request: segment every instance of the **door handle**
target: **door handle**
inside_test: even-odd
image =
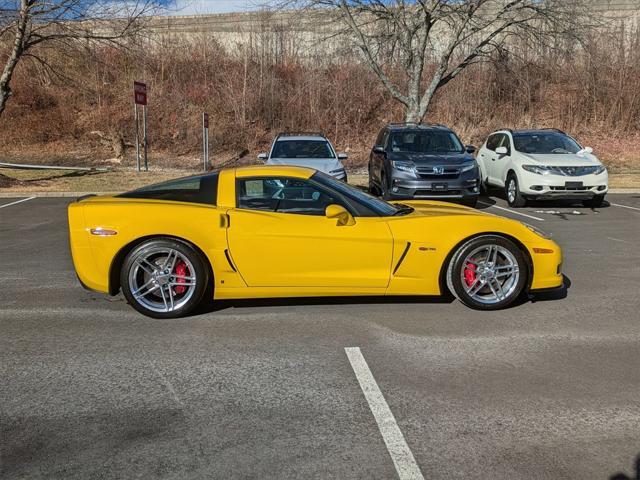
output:
[[[220,227],[223,228],[229,228],[230,226],[230,217],[229,215],[225,213],[220,215]]]

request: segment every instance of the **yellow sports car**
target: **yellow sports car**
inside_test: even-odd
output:
[[[326,296],[441,295],[450,292],[469,307],[488,310],[506,307],[525,291],[557,288],[562,284],[560,247],[541,232],[522,223],[461,206],[434,201],[388,203],[313,169],[284,166],[258,166],[231,169],[165,182],[114,196],[85,196],[69,206],[70,241],[74,264],[81,283],[87,288],[115,295],[121,289],[129,304],[143,314],[160,319],[188,315],[205,298],[222,299]]]

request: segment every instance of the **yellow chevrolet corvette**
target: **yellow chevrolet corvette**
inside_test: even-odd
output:
[[[115,196],[91,196],[70,204],[68,211],[72,256],[79,279],[86,288],[115,295],[121,290],[131,306],[146,315],[160,319],[188,315],[204,298],[223,299],[323,296],[440,295],[450,292],[469,307],[486,310],[504,308],[526,291],[557,288],[562,285],[561,265],[561,248],[542,233],[522,223],[461,206],[435,201],[414,201],[403,203],[388,203],[313,169],[284,166],[260,166],[229,169],[157,184]]]

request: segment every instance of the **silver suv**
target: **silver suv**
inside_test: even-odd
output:
[[[268,165],[289,165],[306,167],[315,169],[331,175],[340,180],[347,182],[345,167],[340,161],[349,158],[346,153],[336,153],[331,143],[322,133],[289,132],[279,134],[274,141],[269,153],[261,153],[257,156]]]

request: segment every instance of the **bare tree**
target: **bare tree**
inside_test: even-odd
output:
[[[55,65],[51,65],[42,52],[48,48],[57,48],[68,54],[87,42],[102,43],[124,46],[128,39],[140,33],[144,25],[143,18],[158,8],[155,0],[121,1],[61,0],[0,0],[0,84],[0,117],[12,92],[11,85],[13,75],[19,63],[25,59],[35,60],[51,71],[55,71]]]
[[[335,37],[346,35],[362,54],[363,58],[391,95],[405,106],[405,118],[407,122],[418,122],[423,120],[437,91],[455,78],[470,65],[486,60],[496,51],[511,51],[518,45],[551,46],[569,38],[576,40],[592,22],[584,0],[284,0],[275,2],[281,7],[303,9],[333,16],[336,26]]]

